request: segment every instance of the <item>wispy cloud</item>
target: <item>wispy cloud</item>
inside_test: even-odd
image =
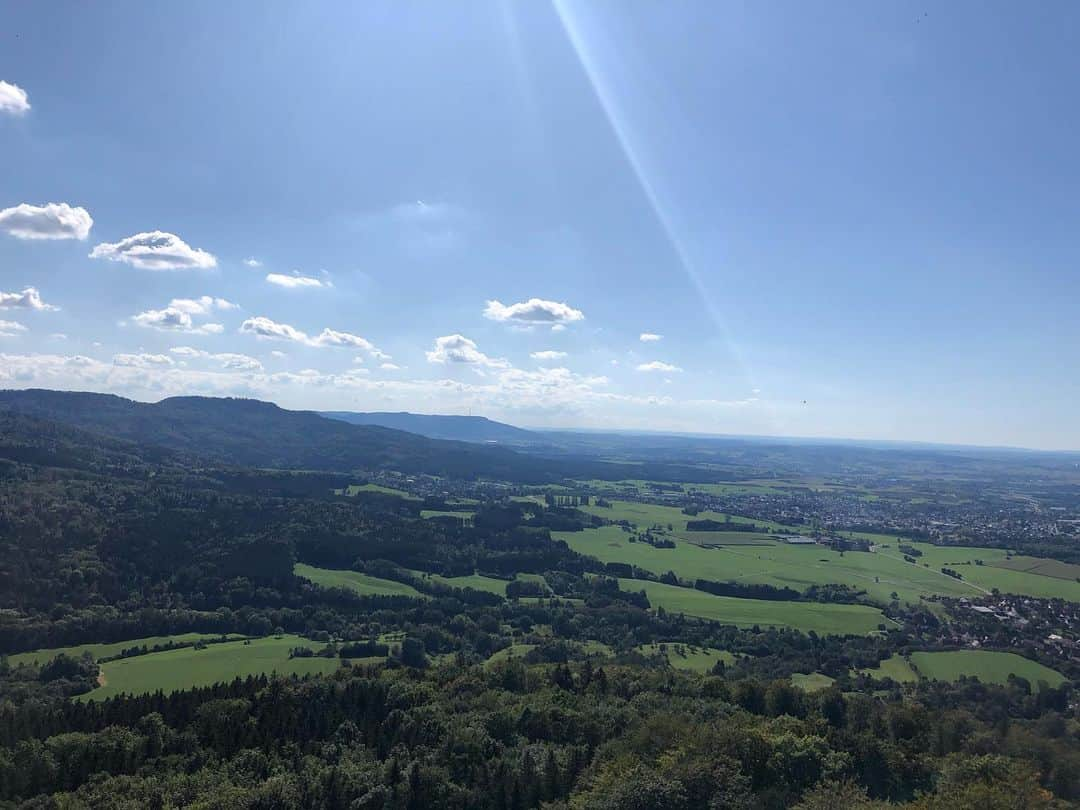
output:
[[[263,266],[263,262],[253,257],[249,257],[243,260],[243,262],[247,267],[254,268],[259,268]]]
[[[376,359],[388,359],[391,357],[368,340],[362,337],[351,333],[325,328],[317,336],[310,336],[305,332],[288,324],[277,322],[264,316],[258,316],[244,320],[238,331],[258,338],[290,341],[317,348],[330,347],[342,347],[362,349]]]
[[[329,284],[317,278],[302,275],[296,271],[292,274],[269,273],[265,279],[268,283],[288,289],[319,288],[329,286]]]
[[[639,372],[663,372],[670,373],[681,372],[683,369],[677,366],[661,361],[653,361],[640,364],[636,367]]]
[[[640,342],[648,343],[649,342],[657,342],[663,339],[663,335],[657,334],[656,333],[642,332],[639,337]]]
[[[0,337],[14,337],[28,330],[23,324],[13,321],[5,320],[0,320]]]
[[[545,350],[533,352],[529,355],[532,359],[540,361],[553,361],[562,359],[567,357],[567,353],[563,351],[551,350]]]

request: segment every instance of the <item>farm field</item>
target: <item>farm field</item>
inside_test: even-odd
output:
[[[460,511],[438,510],[421,510],[420,516],[425,519],[437,517],[453,517],[466,520],[470,520],[475,516],[475,511]]]
[[[77,698],[81,700],[102,700],[122,693],[143,694],[160,690],[165,693],[195,687],[230,681],[235,678],[272,672],[301,675],[334,672],[341,664],[338,658],[289,658],[290,649],[300,646],[314,648],[322,646],[293,634],[240,641],[235,641],[209,645],[202,649],[186,648],[142,655],[102,664],[103,686]]]
[[[910,543],[924,553],[916,565],[906,562],[894,541],[882,543],[876,551],[839,553],[820,546],[795,546],[770,540],[766,546],[703,548],[680,539],[679,529],[673,533],[676,549],[658,549],[644,543],[629,543],[629,535],[616,525],[575,532],[556,532],[552,535],[567,542],[573,550],[606,562],[629,563],[659,575],[671,571],[689,581],[700,578],[724,582],[760,583],[803,590],[811,585],[841,583],[866,592],[871,600],[885,605],[895,592],[902,602],[916,603],[921,596],[935,594],[957,597],[987,595],[996,587],[1002,592],[1080,601],[1080,582],[998,567],[993,564],[1006,558],[1005,550],[967,547],[937,547],[923,543]],[[941,573],[942,566],[959,570],[964,580],[956,580]]]
[[[412,569],[412,573],[420,577],[430,579],[431,581],[457,588],[471,588],[475,590],[484,591],[505,597],[505,590],[508,581],[479,574],[475,574],[467,576],[448,577]]]
[[[688,588],[641,580],[619,578],[622,590],[633,592],[644,590],[653,608],[663,607],[667,611],[744,627],[769,626],[792,628],[808,632],[812,630],[820,634],[841,634],[864,635],[876,631],[879,624],[889,624],[889,620],[876,608],[863,605],[830,604],[799,602],[786,602],[719,596]]]
[[[390,495],[394,495],[409,500],[419,500],[421,499],[405,491],[376,484],[369,483],[362,485],[351,485],[341,490],[335,490],[335,494],[343,495],[353,497],[364,492],[372,492]]]
[[[696,545],[752,546],[770,546],[776,543],[768,534],[748,532],[728,532],[722,531],[718,532],[682,530],[672,533],[677,537]]]
[[[919,679],[918,675],[911,667],[907,659],[902,656],[895,654],[881,661],[877,667],[860,670],[867,675],[879,679],[888,677],[899,683],[915,682]]]
[[[942,652],[913,652],[910,656],[911,663],[918,674],[926,678],[944,681],[956,681],[961,675],[976,676],[984,683],[1006,684],[1010,674],[1026,678],[1035,689],[1042,680],[1051,686],[1059,686],[1065,679],[1060,673],[1041,664],[1013,653],[981,650],[959,650]]]
[[[829,687],[836,681],[834,679],[820,672],[806,673],[793,673],[790,678],[792,685],[808,692],[820,691]]]
[[[336,587],[349,589],[363,595],[400,596],[419,598],[428,598],[413,587],[405,583],[380,578],[349,570],[324,569],[297,562],[294,566],[294,574],[323,587]]]
[[[27,664],[43,664],[62,654],[77,658],[88,652],[95,661],[105,658],[117,656],[125,649],[144,646],[148,648],[165,645],[169,643],[194,643],[201,640],[207,642],[215,641],[223,636],[203,633],[187,633],[168,636],[158,636],[138,638],[119,642],[95,643],[68,647],[44,649],[11,655],[8,659],[12,666]],[[229,638],[242,639],[240,635],[230,633]]]
[[[1072,564],[1056,560],[1023,556],[1015,556],[1010,559],[997,560],[991,564],[995,567],[1024,572],[1059,579],[1077,581],[1080,577],[1080,565]]]
[[[672,667],[704,674],[711,672],[716,663],[722,660],[727,666],[735,663],[735,656],[728,651],[709,648],[697,647],[676,642],[638,645],[637,651],[646,656],[650,657],[659,655],[665,658]]]
[[[488,658],[484,665],[490,666],[504,661],[516,658],[523,658],[527,653],[536,648],[536,644],[517,643],[509,646],[498,651]]]

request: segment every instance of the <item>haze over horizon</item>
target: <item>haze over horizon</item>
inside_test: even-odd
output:
[[[1080,322],[1075,190],[1080,183],[1075,111],[1066,103],[1080,62],[1068,33],[1080,22],[1080,7],[1051,2],[1037,15],[1006,3],[957,3],[931,10],[863,5],[620,7],[559,1],[548,4],[390,5],[275,7],[273,14],[201,2],[172,6],[9,5],[0,37],[0,145],[6,165],[0,195],[0,387],[104,391],[144,401],[185,394],[256,397],[293,409],[478,414],[522,426],[1080,449]]]

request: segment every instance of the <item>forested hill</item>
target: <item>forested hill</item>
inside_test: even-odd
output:
[[[406,412],[360,412],[332,411],[322,412],[322,416],[358,425],[373,425],[411,432],[431,438],[484,443],[491,442],[521,444],[535,444],[542,441],[541,437],[531,431],[478,416],[417,414]]]
[[[373,425],[355,425],[322,417],[315,412],[285,410],[271,403],[247,399],[192,397],[169,398],[156,403],[140,403],[113,395],[33,389],[0,391],[0,410],[80,430],[65,437],[69,444],[89,435],[134,443],[143,448],[160,448],[216,464],[335,471],[387,468],[409,473],[424,473],[462,478],[488,477],[516,481],[552,481],[571,473],[614,474],[602,464],[562,462],[524,455],[498,447],[440,440]],[[10,434],[5,436],[4,446],[20,445]],[[18,424],[8,420],[9,434]]]

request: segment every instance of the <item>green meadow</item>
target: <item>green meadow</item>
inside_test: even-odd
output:
[[[686,532],[687,517],[674,507],[616,501],[611,508],[591,506],[583,510],[612,519],[632,521],[639,529],[671,525],[675,549],[658,549],[642,542],[630,543],[629,534],[616,525],[575,532],[556,532],[552,535],[567,542],[572,549],[605,562],[629,563],[659,575],[671,571],[688,582],[698,578],[791,587],[800,591],[812,585],[844,584],[867,593],[869,599],[883,605],[895,594],[903,602],[916,603],[922,597],[935,594],[956,597],[989,595],[996,587],[1000,592],[1080,601],[1080,582],[1062,577],[1063,567],[1037,558],[1024,558],[1025,571],[1002,566],[1009,556],[1005,550],[967,547],[938,547],[924,543],[909,543],[924,553],[915,564],[905,561],[894,537],[864,533],[853,534],[875,542],[875,551],[838,553],[821,546],[797,546],[769,539],[766,535],[732,533],[735,537],[727,540],[725,532]],[[770,531],[799,531],[768,522],[754,521]],[[964,579],[956,580],[941,573],[942,566],[958,570]],[[724,515],[703,512],[698,518],[724,519]],[[1040,574],[1039,562],[1056,575]],[[720,544],[720,548],[702,548],[700,542]]]
[[[836,680],[820,672],[814,672],[809,674],[799,673],[793,673],[790,678],[791,684],[805,691],[810,692],[818,691],[829,688]]]
[[[218,640],[222,636],[203,633],[187,633],[168,636],[158,636],[138,638],[119,642],[95,643],[58,648],[44,649],[11,655],[8,660],[12,666],[27,664],[43,664],[62,654],[77,658],[88,652],[95,661],[105,658],[117,656],[125,649],[144,646],[148,648],[170,644],[193,644],[199,641],[209,643]],[[240,639],[244,637],[231,633],[227,638]]]
[[[636,650],[647,657],[659,656],[666,659],[669,665],[675,668],[705,674],[710,673],[718,661],[723,661],[727,666],[735,663],[735,656],[728,651],[683,644],[679,642],[668,642],[639,645]]]
[[[744,627],[760,626],[797,629],[805,632],[814,631],[820,634],[868,634],[877,630],[879,624],[889,625],[890,621],[878,609],[863,605],[856,605],[774,601],[712,595],[698,590],[643,580],[619,579],[620,586],[624,591],[636,592],[644,590],[653,608],[663,607],[667,611]]]
[[[363,595],[394,596],[403,596],[417,598],[428,598],[410,585],[404,583],[372,576],[355,571],[319,568],[297,562],[294,566],[294,574],[323,587],[347,588]]]
[[[344,489],[335,490],[335,494],[353,497],[359,494],[367,492],[378,493],[397,496],[409,500],[421,500],[421,499],[405,491],[376,484],[369,483],[362,485],[350,485]]]
[[[1039,663],[1013,653],[981,650],[959,650],[940,652],[913,652],[910,656],[911,665],[918,674],[929,679],[945,681],[956,681],[962,676],[974,676],[984,683],[1006,684],[1010,674],[1025,678],[1036,689],[1041,682],[1057,687],[1066,680],[1063,675]]]
[[[77,699],[84,700],[100,700],[123,693],[134,694],[152,693],[160,690],[165,693],[273,672],[292,675],[331,673],[341,666],[339,659],[318,657],[289,659],[289,651],[296,647],[317,648],[323,646],[294,635],[283,635],[255,639],[212,644],[202,649],[186,648],[125,658],[101,665],[101,686]]]
[[[412,570],[412,573],[419,577],[431,580],[433,582],[457,588],[471,588],[475,590],[484,591],[505,597],[505,590],[508,581],[479,574],[475,574],[466,576],[448,577],[416,570]]]
[[[877,679],[889,678],[899,683],[916,682],[919,678],[918,674],[914,671],[906,658],[900,655],[893,655],[881,661],[877,667],[860,670],[865,674]]]

